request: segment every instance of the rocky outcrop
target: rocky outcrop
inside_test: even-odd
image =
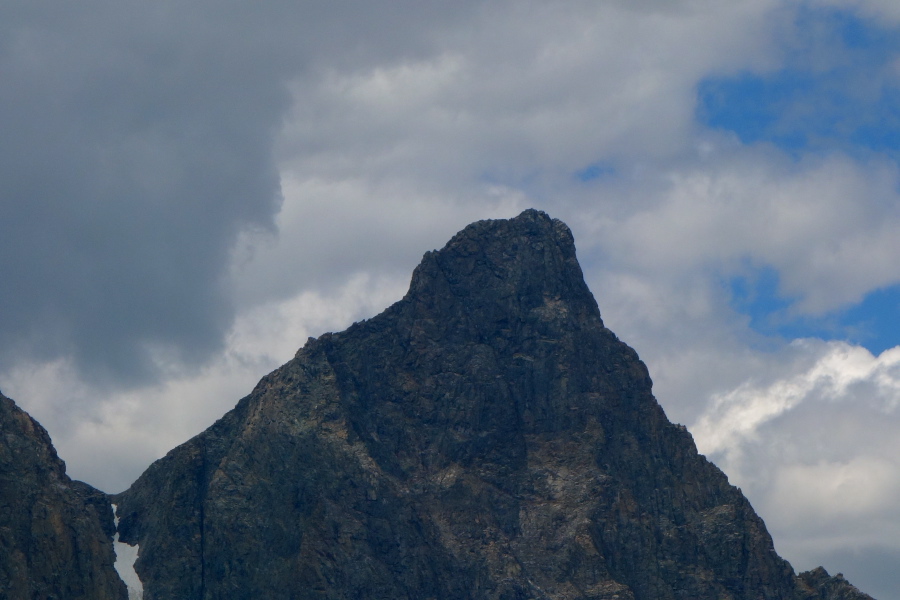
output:
[[[840,573],[831,577],[824,568],[819,567],[811,571],[801,573],[799,577],[802,597],[806,600],[871,600],[870,596],[861,592],[847,581]]]
[[[121,540],[141,546],[136,568],[148,599],[386,599],[807,600],[833,584],[795,576],[791,566],[776,554],[767,529],[738,489],[698,452],[687,429],[669,422],[651,392],[651,378],[636,353],[604,326],[596,302],[584,282],[568,227],[540,212],[527,211],[513,220],[475,222],[439,251],[427,253],[415,271],[408,294],[379,316],[308,342],[290,362],[266,377],[218,423],[153,464],[130,489],[118,496]],[[820,598],[868,598],[863,594],[838,596],[824,591]]]
[[[84,483],[72,480],[65,474],[65,465],[58,457],[45,430],[11,400],[0,394],[0,600],[127,600],[126,588],[115,571],[112,538],[114,531],[112,511],[107,496]]]

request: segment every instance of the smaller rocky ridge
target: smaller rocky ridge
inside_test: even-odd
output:
[[[112,510],[106,495],[85,483],[71,480],[66,474],[64,463],[58,456],[45,429],[12,401],[0,393],[0,600],[127,600],[126,587],[115,571],[112,538],[114,531]]]
[[[832,576],[821,566],[813,570],[799,574],[799,586],[804,600],[873,600],[870,596],[861,592],[854,586],[847,581],[841,573]]]

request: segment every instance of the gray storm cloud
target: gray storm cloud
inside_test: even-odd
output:
[[[0,129],[0,180],[3,184],[0,206],[0,281],[0,335],[4,365],[26,358],[44,361],[67,355],[88,380],[134,382],[152,380],[161,355],[188,364],[200,364],[219,348],[235,313],[223,281],[237,235],[248,229],[271,229],[281,201],[279,176],[273,154],[273,141],[292,99],[285,84],[308,69],[343,63],[361,64],[426,47],[418,38],[433,24],[454,21],[437,2],[394,2],[389,9],[364,3],[271,3],[157,2],[148,4],[90,1],[75,3],[10,2],[0,8]],[[466,5],[458,5],[454,14],[464,14]]]
[[[69,353],[87,374],[134,378],[150,376],[148,354],[154,347],[177,350],[181,358],[196,362],[218,346],[220,333],[231,319],[229,303],[220,293],[220,276],[237,231],[249,226],[268,227],[280,201],[279,182],[270,157],[270,134],[287,101],[274,70],[254,67],[250,54],[265,55],[240,37],[229,41],[227,28],[204,37],[202,22],[187,15],[181,22],[162,8],[143,11],[95,4],[57,6],[47,11],[5,8],[0,113],[4,135],[0,141],[0,177],[4,183],[0,227],[5,252],[0,255],[0,276],[5,282],[0,298],[0,329],[7,361],[26,354],[42,360]]]

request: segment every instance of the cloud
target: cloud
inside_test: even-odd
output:
[[[771,494],[771,503],[783,507],[782,513],[794,514],[810,511],[814,521],[829,521],[855,517],[861,513],[868,514],[891,511],[900,490],[900,481],[896,475],[897,464],[891,461],[870,457],[855,457],[850,460],[786,466],[777,472]]]
[[[4,250],[0,255],[0,333],[3,361],[70,359],[78,372],[94,381],[129,386],[158,378],[155,353],[175,353],[188,367],[197,367],[219,350],[236,312],[225,281],[235,241],[247,229],[271,229],[280,204],[280,176],[274,156],[275,139],[291,100],[286,82],[325,65],[353,70],[397,56],[416,56],[428,50],[434,31],[453,24],[469,10],[467,3],[455,3],[452,11],[438,2],[394,2],[388,10],[370,3],[276,3],[245,8],[209,2],[162,2],[140,5],[91,0],[51,9],[27,2],[6,3],[0,11],[0,63],[5,83],[0,94],[0,179],[3,183],[0,224]]]
[[[767,368],[731,391],[713,397],[707,410],[691,428],[700,450],[722,467],[735,485],[740,485],[767,523],[779,549],[800,568],[811,568],[827,553],[841,553],[842,549],[880,546],[900,552],[900,512],[896,506],[900,482],[900,346],[874,356],[862,347],[835,341],[797,340],[785,351],[771,358],[781,364],[780,371]]]
[[[472,221],[484,218],[510,218],[528,207],[521,192],[495,186],[478,195],[449,197],[424,192],[408,180],[397,178],[374,182],[363,177],[332,179],[311,177],[299,179],[288,173],[284,180],[284,205],[276,220],[278,236],[255,232],[247,234],[232,266],[231,278],[235,297],[241,306],[250,307],[314,290],[327,291],[341,286],[357,273],[364,271],[374,276],[389,276],[407,280],[424,253],[442,245],[453,235]]]
[[[290,167],[294,173],[310,172],[322,177],[369,174],[398,174],[455,186],[476,182],[479,176],[522,179],[537,170],[568,173],[606,156],[648,159],[683,152],[692,129],[695,81],[710,70],[727,70],[770,62],[763,26],[773,3],[672,3],[670,10],[644,12],[624,3],[530,3],[489,3],[463,28],[448,30],[436,38],[434,54],[383,63],[364,69],[328,69],[293,83],[294,107],[283,137],[282,152],[297,160]]]
[[[797,314],[820,314],[858,301],[870,290],[900,281],[900,269],[891,259],[900,249],[895,232],[900,223],[897,167],[887,162],[860,163],[840,155],[790,162],[773,149],[731,151],[727,145],[721,145],[721,155],[691,168],[681,168],[664,175],[666,187],[654,194],[655,203],[639,208],[619,222],[610,222],[605,232],[609,247],[628,268],[677,276],[687,270],[700,269],[723,275],[741,273],[743,263],[774,267],[780,275],[781,294],[796,301],[791,309]]]
[[[231,307],[219,288],[229,249],[239,231],[247,226],[270,227],[280,196],[277,172],[270,159],[272,131],[289,99],[273,69],[251,64],[264,53],[253,52],[252,30],[227,38],[235,24],[217,21],[215,31],[202,30],[196,14],[170,15],[165,8],[139,10],[88,2],[57,11],[5,10],[5,41],[0,58],[6,82],[0,97],[3,138],[0,147],[4,201],[0,205],[0,233],[7,248],[0,256],[0,273],[5,283],[0,302],[0,335],[4,339],[3,358],[6,364],[22,356],[45,360],[72,355],[75,367],[92,377],[141,379],[152,375],[151,347],[176,348],[184,361],[195,364],[220,347],[221,332],[231,322]]]
[[[816,361],[805,369],[763,387],[750,380],[727,394],[715,398],[711,408],[693,428],[702,452],[713,454],[739,448],[742,441],[755,439],[761,426],[791,410],[804,401],[841,402],[855,395],[865,396],[865,403],[887,413],[892,413],[900,403],[900,347],[887,350],[875,358],[864,348],[841,342],[822,343],[814,340],[797,340],[792,343],[792,353],[808,363],[812,355]]]
[[[794,341],[786,355],[792,356],[791,375],[762,386],[751,380],[726,395],[715,398],[711,409],[695,428],[698,436],[703,439],[704,449],[709,452],[718,452],[755,434],[760,426],[811,399],[832,404],[858,399],[857,407],[866,407],[890,415],[900,406],[900,346],[887,350],[876,357],[864,348],[843,342],[800,339]]]
[[[488,215],[475,201],[502,189],[539,205],[581,168],[604,159],[629,160],[678,155],[691,135],[695,80],[703,73],[771,62],[763,28],[774,3],[742,2],[724,6],[714,2],[645,3],[471,3],[399,2],[387,7],[370,3],[277,3],[251,9],[171,2],[139,7],[92,0],[49,12],[24,1],[0,8],[0,61],[7,83],[0,94],[0,120],[6,134],[0,142],[0,174],[6,200],[0,204],[0,231],[7,249],[0,256],[0,332],[3,362],[68,360],[87,379],[116,386],[137,385],[160,378],[158,355],[174,355],[189,368],[198,368],[223,348],[224,336],[248,296],[234,297],[232,261],[237,244],[275,232],[283,179],[304,188],[366,187],[358,202],[385,202],[373,193],[418,196],[473,218]],[[324,200],[304,199],[306,210],[334,230],[363,220],[339,220],[310,205]],[[263,286],[283,295],[282,283]]]
[[[841,10],[859,14],[869,19],[885,21],[892,25],[900,24],[900,9],[895,2],[888,0],[815,0],[809,4],[816,6]]]

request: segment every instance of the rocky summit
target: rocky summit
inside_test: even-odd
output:
[[[532,209],[511,220],[481,221],[458,233],[442,250],[427,253],[414,273],[408,294],[381,314],[341,332],[310,339],[290,362],[269,375],[222,420],[152,465],[129,490],[118,496],[121,540],[141,546],[136,568],[148,599],[464,599],[721,600],[869,598],[840,578],[821,571],[799,576],[776,554],[763,522],[723,473],[698,453],[687,429],[669,422],[651,392],[651,378],[636,353],[604,326],[596,303],[583,278],[568,227]]]
[[[117,496],[120,540],[140,547],[135,568],[143,583],[145,600],[281,599],[490,600],[869,600],[844,579],[819,569],[799,575],[777,553],[762,521],[721,471],[699,454],[686,428],[670,423],[651,393],[651,378],[636,353],[606,328],[577,261],[572,234],[563,223],[531,209],[514,219],[478,222],[461,231],[441,250],[427,253],[414,272],[408,294],[379,315],[341,332],[310,339],[291,361],[269,375],[215,425],[155,462],[128,490]],[[108,567],[108,557],[76,568]],[[83,516],[94,505],[79,501]]]

